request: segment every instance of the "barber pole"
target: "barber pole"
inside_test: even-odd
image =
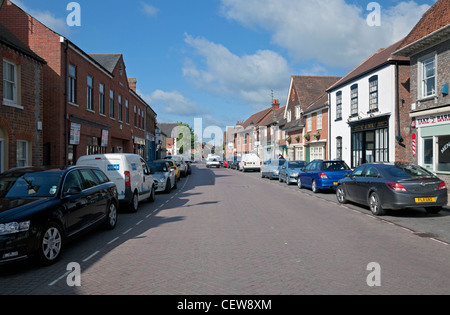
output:
[[[417,156],[416,155],[416,139],[417,137],[415,133],[412,136],[412,149],[413,157]]]

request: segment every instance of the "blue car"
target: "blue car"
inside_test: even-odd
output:
[[[283,182],[284,181],[288,186],[292,183],[297,183],[297,181],[298,175],[302,168],[306,166],[306,162],[304,161],[285,161],[285,162],[279,169],[279,182]]]
[[[298,176],[297,180],[297,184],[299,188],[306,187],[311,188],[314,193],[316,193],[323,189],[336,189],[338,185],[339,180],[345,177],[347,173],[351,173],[351,170],[345,162],[341,160],[314,160],[301,170]]]

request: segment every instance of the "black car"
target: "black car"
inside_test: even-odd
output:
[[[340,203],[351,201],[369,206],[371,211],[375,215],[385,215],[385,209],[391,209],[396,210],[406,208],[424,208],[428,213],[437,214],[448,201],[448,194],[446,184],[432,173],[417,165],[402,163],[369,163],[356,168],[353,172],[340,181],[336,193],[337,198]]]
[[[72,166],[60,168],[30,167],[10,170],[0,175],[0,263],[5,263],[30,257],[36,257],[42,264],[47,265],[51,264],[59,258],[65,242],[84,231],[102,224],[108,229],[113,229],[117,222],[117,207],[118,203],[116,186],[99,168],[86,166]]]

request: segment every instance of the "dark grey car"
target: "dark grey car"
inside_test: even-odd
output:
[[[336,192],[337,199],[341,204],[349,201],[370,206],[371,212],[375,215],[385,215],[385,209],[424,208],[427,212],[435,214],[439,212],[448,202],[448,195],[446,183],[425,169],[417,165],[401,163],[371,163],[365,164],[357,168],[345,178],[340,180]]]

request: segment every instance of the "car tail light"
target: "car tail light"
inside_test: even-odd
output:
[[[405,187],[401,184],[397,183],[392,183],[389,182],[385,184],[390,188],[395,191],[406,191]]]
[[[130,173],[129,171],[125,171],[124,173],[125,177],[125,186],[127,187],[131,187],[130,177]]]
[[[319,177],[322,179],[328,179],[328,176],[324,173],[319,173]]]
[[[446,182],[442,181],[439,186],[439,190],[443,190],[447,188],[445,183]]]
[[[244,166],[246,166],[246,164],[248,163],[244,162]]]

